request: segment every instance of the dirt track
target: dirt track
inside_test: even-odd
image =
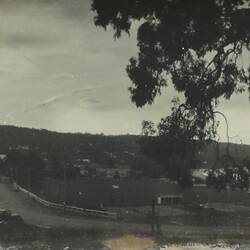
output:
[[[92,218],[88,218],[78,215],[65,215],[56,211],[46,208],[38,204],[22,193],[14,191],[12,187],[4,184],[0,182],[0,208],[9,209],[13,211],[13,213],[17,213],[22,216],[26,223],[36,225],[43,227],[56,228],[79,228],[84,229],[99,230],[107,232],[111,231],[119,233],[149,233],[152,227],[148,224],[126,223],[125,222],[101,220]],[[249,239],[250,233],[248,228],[236,227],[201,227],[177,225],[166,225],[161,225],[161,230],[164,236],[179,238],[190,238],[194,239],[205,238],[209,235],[213,235],[222,238],[230,236],[242,236],[243,233]]]

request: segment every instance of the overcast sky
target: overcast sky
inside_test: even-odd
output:
[[[106,31],[93,25],[93,14],[90,10],[90,0],[0,0],[0,120],[1,124],[9,124],[28,127],[43,128],[59,131],[82,132],[113,134],[140,133],[141,121],[145,119],[158,120],[169,112],[170,104],[174,91],[169,87],[162,97],[157,99],[154,105],[139,110],[131,103],[127,89],[131,85],[126,73],[125,68],[130,57],[136,54],[136,24],[130,36],[124,35],[120,40],[114,41],[112,29]],[[227,115],[230,123],[230,135],[234,142],[250,143],[250,108],[247,96],[235,96],[231,102],[223,102],[219,109]],[[225,141],[225,127],[221,126],[220,131],[221,138]]]

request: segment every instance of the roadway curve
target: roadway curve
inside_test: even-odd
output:
[[[48,208],[42,206],[31,199],[26,195],[20,192],[14,191],[11,185],[0,183],[0,208],[4,209],[8,209],[15,213],[19,214],[23,218],[26,223],[46,228],[55,228],[88,229],[92,230],[94,229],[107,232],[128,233],[149,233],[152,227],[148,224],[141,224],[100,219],[88,218],[86,216],[66,214],[65,215],[61,212]],[[223,226],[215,227],[203,226],[169,225],[165,224],[160,226],[163,235],[168,237],[197,239],[201,239],[210,235],[216,235],[219,237],[223,238],[227,235],[235,236],[245,234],[247,228],[241,227],[227,227]],[[247,239],[250,239],[250,233],[248,228],[247,233]]]
[[[102,230],[127,231],[132,232],[136,230],[142,231],[140,230],[146,231],[150,229],[150,226],[145,224],[127,223],[102,219],[88,218],[82,215],[68,214],[63,214],[63,212],[48,208],[44,207],[31,199],[31,198],[19,191],[15,191],[12,186],[8,184],[0,183],[0,208],[4,209],[8,209],[15,213],[19,214],[24,220],[27,224],[37,225],[41,227],[56,228],[73,228],[92,229],[94,228]]]

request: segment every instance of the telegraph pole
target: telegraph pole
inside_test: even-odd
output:
[[[64,183],[63,194],[63,198],[64,202],[63,200],[63,207],[64,205],[63,209],[64,213],[65,216],[66,204],[66,165],[67,164],[63,163],[63,175]]]
[[[154,199],[152,199],[151,216],[151,233],[155,234],[153,233],[161,234],[161,227],[159,219],[159,210],[156,214],[156,200]],[[159,203],[158,205],[160,205]]]
[[[152,199],[152,203],[151,207],[152,205],[151,210],[151,232],[154,233],[155,231],[155,199]]]

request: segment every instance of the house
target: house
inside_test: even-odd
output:
[[[89,159],[76,159],[74,163],[73,162],[73,167],[76,168],[78,168],[80,172],[80,175],[83,176],[87,176],[89,173],[89,166],[91,162]]]
[[[87,176],[89,173],[89,171],[87,167],[81,167],[80,170],[80,175],[83,176]]]
[[[83,159],[81,160],[83,164],[90,164],[91,160],[90,162],[90,159]]]
[[[128,178],[130,173],[130,169],[117,168],[115,169],[107,169],[106,173],[106,177],[109,178]]]
[[[23,151],[21,150],[26,151],[30,150],[30,147],[28,145],[18,145],[13,149],[18,150],[20,150]]]
[[[74,163],[74,164],[75,167],[80,166],[78,167],[84,166],[88,166],[91,162],[91,160],[89,159],[76,159]]]
[[[130,175],[131,170],[130,169],[116,168],[97,168],[96,171],[97,176],[105,178],[128,178]]]
[[[200,168],[202,169],[193,169],[192,172],[192,177],[195,179],[197,179],[201,181],[205,182],[206,179],[208,175],[208,171],[209,173],[208,169]]]
[[[5,162],[7,158],[7,155],[5,154],[0,154],[0,161]]]

